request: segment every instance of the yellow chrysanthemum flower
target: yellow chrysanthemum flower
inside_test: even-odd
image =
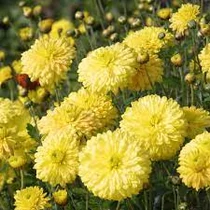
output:
[[[59,38],[60,36],[63,37],[67,37],[67,31],[68,31],[74,28],[74,27],[73,23],[66,19],[60,19],[62,20],[55,21],[52,25],[52,27],[50,33],[49,33],[51,37],[55,38]],[[68,37],[67,39],[72,46],[74,43],[74,39],[72,37]]]
[[[80,153],[79,159],[80,157],[79,175],[82,181],[93,194],[102,198],[110,200],[121,200],[125,198],[130,197],[134,194],[138,194],[143,187],[144,183],[148,182],[149,175],[151,171],[150,163],[149,159],[136,140],[132,137],[124,133],[120,130],[116,130],[115,132],[108,131],[108,132],[102,134],[98,134],[96,137],[92,137],[87,143],[87,144]]]
[[[134,49],[138,53],[142,53],[140,52],[145,51],[149,53],[150,54],[158,53],[161,49],[171,44],[173,40],[173,35],[163,28],[161,27],[156,27],[153,26],[149,27],[145,27],[142,29],[138,31],[128,34],[129,35],[125,38],[124,43],[128,46]],[[164,36],[163,38],[159,38],[160,34],[163,34]]]
[[[184,112],[187,122],[187,129],[186,131],[187,137],[192,139],[197,135],[203,133],[205,130],[205,128],[210,127],[210,116],[209,112],[201,108],[197,108],[194,106],[190,106],[192,107],[184,107],[182,108]]]
[[[67,128],[59,131],[53,132],[46,137],[42,144],[44,145],[38,147],[35,156],[35,163],[34,167],[36,170],[36,177],[40,179],[45,182],[49,182],[52,186],[59,184],[64,187],[67,183],[71,183],[75,180],[78,169],[78,164],[79,164],[78,160],[79,148],[77,139],[74,133],[71,128]]]
[[[119,43],[106,47],[101,47],[91,52],[87,57],[83,59],[79,65],[78,74],[79,72],[79,81],[83,83],[84,86],[91,90],[95,92],[99,92],[106,93],[110,91],[117,93],[119,89],[125,88],[128,84],[129,78],[135,75],[137,65],[138,65],[135,52],[131,48],[127,47],[124,44]]]
[[[48,204],[49,198],[46,197],[46,193],[43,192],[43,189],[38,187],[39,186],[35,186],[33,187],[28,187],[24,189],[20,190],[17,190],[15,196],[14,194],[15,204],[15,210],[43,210],[47,207],[49,207],[49,202]]]
[[[195,188],[197,190],[206,187],[210,185],[210,134],[206,132],[202,134],[198,135],[190,142],[183,147],[180,153],[179,158],[179,167],[177,170],[179,173],[181,178],[185,185]]]
[[[206,73],[206,77],[209,78],[210,78],[210,62],[209,58],[210,54],[210,43],[206,45],[203,49],[199,55],[200,64],[202,68],[202,72],[205,73]]]
[[[168,99],[165,97],[161,97],[157,95],[148,95],[132,103],[132,106],[127,108],[125,112],[122,116],[122,120],[120,123],[121,128],[125,131],[137,137],[139,141],[141,146],[145,148],[150,154],[151,158],[154,160],[164,160],[169,159],[174,156],[179,149],[183,142],[185,133],[186,125],[184,114],[180,107],[178,103],[172,99]]]
[[[61,104],[61,106],[56,107],[53,111],[49,110],[46,115],[38,122],[39,131],[43,134],[47,134],[52,131],[60,129],[66,126],[70,125],[75,128],[78,134],[83,136],[89,137],[97,133],[97,132],[101,132],[110,128],[115,125],[115,121],[118,116],[116,108],[112,104],[111,98],[105,95],[93,93],[87,90],[82,88],[78,92],[74,92],[69,95]]]
[[[10,128],[16,127],[18,131],[22,131],[22,130],[26,129],[26,125],[31,121],[31,117],[28,111],[29,110],[26,110],[22,103],[18,101],[12,101],[8,99],[2,98],[0,98],[0,126]]]
[[[154,54],[149,56],[149,61],[145,63],[139,65],[137,72],[131,79],[129,86],[128,84],[128,89],[129,89],[138,91],[143,90],[141,91],[151,89],[153,85],[157,82],[161,82],[162,81],[163,69],[163,65],[162,60],[158,58],[158,56]]]
[[[64,79],[66,78],[66,74],[72,62],[73,57],[74,59],[75,50],[65,39],[61,38],[57,39],[46,36],[48,37],[42,37],[35,41],[34,45],[32,45],[30,49],[22,54],[22,58],[21,59],[23,67],[22,73],[28,74],[32,82],[33,81],[39,80],[40,85],[50,91],[53,91],[54,87]],[[36,60],[36,62],[33,61]]]
[[[12,71],[10,67],[9,66],[5,66],[0,68],[0,87],[1,85],[1,84],[8,80],[8,79],[12,78]]]
[[[197,15],[198,16],[200,12],[199,9],[200,8],[198,5],[194,5],[189,3],[185,4],[182,4],[181,8],[179,8],[178,12],[172,14],[172,16],[170,20],[169,20],[171,23],[170,28],[173,28],[171,29],[179,34],[184,35],[185,30],[188,28],[188,23],[193,20],[196,21],[198,21]]]

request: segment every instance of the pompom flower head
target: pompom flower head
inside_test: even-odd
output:
[[[210,117],[209,112],[204,110],[205,109],[199,108],[194,107],[196,106],[192,106],[190,107],[184,107],[182,108],[184,112],[187,122],[187,129],[186,131],[187,137],[192,139],[195,138],[196,135],[203,133],[204,130],[205,132],[205,128],[210,127]]]
[[[137,69],[137,73],[132,77],[128,86],[128,90],[129,89],[137,91],[142,91],[151,89],[153,85],[157,82],[161,82],[162,81],[163,69],[163,65],[162,60],[158,58],[158,56],[154,54],[149,56],[149,61],[145,63],[141,64],[139,64],[139,66]]]
[[[43,189],[36,186],[32,187],[28,187],[22,190],[17,190],[15,196],[14,195],[15,203],[15,210],[35,210],[33,209],[39,210],[43,210],[50,205],[48,204],[49,198],[46,197],[46,193],[43,192]]]
[[[186,125],[183,111],[181,109],[178,103],[172,99],[168,99],[165,97],[161,97],[157,95],[148,95],[132,103],[132,106],[127,108],[125,112],[122,116],[122,120],[120,123],[121,128],[125,131],[135,136],[139,141],[141,146],[145,148],[149,152],[152,159],[155,160],[164,160],[169,159],[174,156],[179,149],[183,142],[185,133]]]
[[[193,20],[196,21],[198,20],[197,17],[198,16],[200,12],[199,10],[199,6],[198,5],[194,5],[189,3],[181,5],[181,8],[179,8],[178,12],[172,14],[172,16],[170,20],[171,23],[170,28],[173,28],[171,29],[179,34],[184,35],[185,30],[188,28],[188,23]]]
[[[36,40],[29,50],[23,53],[21,59],[23,67],[22,73],[26,74],[30,77],[31,81],[39,80],[40,85],[50,91],[52,91],[57,84],[62,80],[66,78],[66,75],[75,53],[75,49],[63,38],[53,38],[46,36],[48,37],[42,37]]]
[[[182,180],[184,184],[197,190],[206,187],[210,185],[210,134],[206,132],[203,133],[199,135],[198,135],[191,141],[183,147],[180,153],[179,158],[179,166],[177,170],[179,173]]]
[[[210,59],[209,61],[210,53],[210,43],[206,45],[203,49],[199,55],[200,64],[202,68],[202,72],[207,74],[206,75],[206,76],[209,81],[210,75]]]
[[[138,142],[134,138],[129,136],[123,133],[119,130],[113,132],[109,131],[91,138],[87,143],[86,147],[84,147],[80,154],[80,159],[79,174],[83,182],[87,187],[94,195],[104,199],[115,200],[121,200],[125,198],[130,197],[134,194],[138,194],[138,193],[143,187],[144,183],[148,182],[149,175],[151,170],[149,158],[147,156],[138,144]]]
[[[83,59],[79,65],[78,74],[79,72],[79,81],[83,83],[84,86],[94,92],[99,92],[106,93],[110,91],[117,93],[119,89],[123,89],[123,88],[127,87],[128,82],[130,77],[131,77],[136,73],[137,61],[135,52],[131,48],[127,47],[124,44],[118,43],[111,46],[105,47],[101,47],[91,52],[87,57]]]
[[[93,93],[87,90],[82,88],[78,92],[74,92],[69,95],[61,104],[61,106],[56,107],[53,111],[49,110],[46,116],[45,116],[38,122],[38,126],[42,134],[46,134],[52,131],[60,129],[66,126],[70,125],[75,128],[75,129],[79,135],[89,137],[97,133],[97,132],[101,132],[110,128],[115,125],[115,121],[118,116],[117,110],[112,104],[111,98],[105,95]]]
[[[142,50],[147,52],[150,54],[158,53],[161,49],[169,45],[173,40],[173,35],[165,30],[165,29],[161,27],[156,27],[152,26],[150,27],[145,27],[142,29],[138,31],[128,34],[129,35],[125,38],[124,43],[128,46],[134,49],[137,53],[141,53],[143,51]],[[161,33],[165,35],[163,39],[160,39],[159,37]]]
[[[64,187],[67,183],[73,182],[76,176],[78,169],[78,157],[79,151],[78,142],[74,133],[71,128],[66,128],[68,129],[64,129],[54,132],[50,133],[43,142],[43,145],[38,147],[35,156],[35,163],[34,167],[36,170],[36,177],[40,179],[45,182],[49,182],[52,186],[59,184]]]

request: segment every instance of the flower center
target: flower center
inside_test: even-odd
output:
[[[121,163],[121,161],[119,157],[113,157],[110,159],[110,163],[111,169],[118,169],[120,167]]]
[[[55,151],[51,154],[52,162],[57,163],[62,163],[62,161],[63,161],[65,157],[65,153],[61,151],[57,150],[58,151]]]
[[[154,127],[155,127],[160,123],[161,119],[158,115],[154,115],[151,117],[150,124]]]

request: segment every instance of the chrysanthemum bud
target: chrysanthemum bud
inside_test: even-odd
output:
[[[144,5],[145,4],[141,3],[139,4],[138,5],[138,9],[140,10],[144,9]]]
[[[41,21],[38,23],[39,30],[44,33],[48,33],[51,29],[53,23],[53,19],[45,19]]]
[[[166,34],[163,32],[162,32],[158,34],[158,38],[161,40],[164,39]]]
[[[77,11],[75,14],[75,19],[80,20],[82,20],[84,17],[84,13],[81,11]]]
[[[115,27],[112,25],[111,25],[107,27],[107,29],[110,34],[114,32],[115,31]]]
[[[199,32],[204,36],[205,36],[210,34],[210,25],[208,24],[201,24],[200,27],[200,31]]]
[[[135,18],[135,20],[134,18],[131,24],[131,27],[134,28],[139,27],[141,23],[140,19],[139,18]]]
[[[152,26],[154,23],[153,19],[151,17],[147,17],[146,20],[145,24],[147,25],[145,26]]]
[[[23,13],[26,18],[30,18],[32,14],[32,8],[28,7],[29,6],[24,6],[23,9]]]
[[[105,14],[105,18],[108,22],[112,22],[114,18],[113,14],[110,12],[109,12]]]
[[[41,14],[42,10],[42,6],[40,5],[36,5],[33,9],[33,15],[35,16],[39,16]]]
[[[53,197],[55,201],[55,203],[57,203],[59,205],[65,206],[67,203],[67,191],[65,190],[59,190],[53,193]]]
[[[114,33],[110,35],[110,40],[114,42],[118,40],[119,36],[117,33]]]
[[[88,16],[85,20],[86,24],[89,25],[93,25],[94,23],[94,18],[92,16]]]
[[[170,18],[171,14],[171,9],[169,8],[163,8],[159,10],[158,9],[157,15],[158,17],[164,20],[166,20]]]
[[[188,208],[187,203],[185,202],[183,202],[178,205],[178,210],[187,210]]]
[[[31,39],[33,36],[33,29],[30,27],[24,27],[26,28],[21,28],[19,31],[19,35],[21,40],[23,41],[27,41]]]
[[[126,17],[125,16],[121,16],[118,18],[118,22],[121,24],[125,24],[126,22]]]
[[[195,20],[190,20],[187,25],[188,25],[189,28],[192,29],[196,28],[196,24],[197,24]]]
[[[8,160],[9,165],[13,168],[19,168],[25,165],[27,161],[27,160],[24,156],[18,155],[17,156],[15,155],[13,156],[11,156]]]
[[[0,51],[0,62],[4,60],[5,58],[5,52],[1,50]]]
[[[24,6],[26,2],[24,1],[20,1],[18,5],[20,6],[18,7],[23,7]]]
[[[137,61],[142,64],[147,63],[149,60],[149,54],[145,52],[141,52],[143,53],[139,53],[137,57]]]
[[[172,183],[172,184],[177,185],[179,185],[181,182],[180,178],[178,177],[180,176],[170,176],[169,178]]]
[[[110,32],[106,29],[104,30],[103,30],[102,34],[104,37],[108,37],[110,34]]]
[[[171,61],[173,65],[177,66],[181,66],[183,62],[182,56],[178,53],[176,54],[175,55],[171,57]]]
[[[185,81],[189,84],[191,84],[195,82],[195,78],[196,79],[194,74],[193,73],[189,73],[185,75]]]

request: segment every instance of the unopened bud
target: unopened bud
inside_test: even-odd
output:
[[[181,66],[183,62],[182,57],[178,52],[176,55],[175,53],[175,55],[171,57],[171,61],[174,66]]]
[[[126,22],[126,17],[125,16],[121,16],[118,18],[118,22],[121,24],[125,24]]]
[[[185,81],[189,84],[191,84],[195,82],[195,78],[196,79],[194,74],[193,73],[189,73],[185,75]]]
[[[23,9],[23,13],[26,18],[30,18],[32,14],[32,8],[28,7],[29,6],[24,6]]]
[[[42,10],[42,6],[40,5],[38,5],[34,7],[33,10],[33,15],[35,16],[39,16],[41,14]]]
[[[84,13],[81,11],[77,11],[75,14],[75,19],[80,20],[82,20],[84,17]]]
[[[108,22],[112,22],[114,18],[112,13],[110,12],[109,12],[105,14],[105,18]]]
[[[67,197],[67,191],[65,190],[59,190],[53,193],[53,197],[56,204],[57,203],[58,205],[65,206],[67,203],[67,199],[68,195]]]
[[[48,33],[51,29],[53,23],[53,19],[45,19],[41,21],[38,23],[39,30],[44,33]]]
[[[137,61],[141,64],[147,63],[149,60],[149,54],[145,52],[138,54],[137,59]]]
[[[110,35],[110,40],[114,42],[118,40],[119,38],[118,34],[116,33],[114,33]]]

